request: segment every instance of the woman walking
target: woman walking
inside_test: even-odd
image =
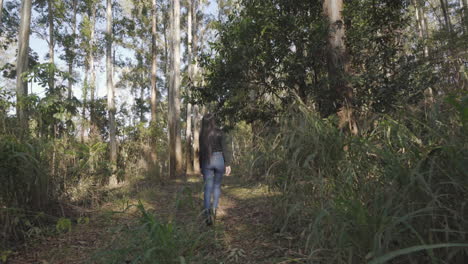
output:
[[[229,175],[231,171],[230,162],[232,154],[230,147],[230,144],[227,144],[227,139],[222,130],[217,127],[214,115],[212,114],[208,114],[203,117],[199,143],[200,141],[200,149],[199,154],[200,166],[204,179],[204,212],[207,225],[212,225],[215,218],[221,192],[221,183],[224,174]]]

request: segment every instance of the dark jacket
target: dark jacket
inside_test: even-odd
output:
[[[216,135],[211,139],[209,143],[211,147],[211,153],[218,152],[222,152],[224,158],[225,166],[230,166],[232,158],[232,142],[230,136],[218,129]],[[209,163],[210,158],[208,153],[204,153],[207,151],[203,151],[203,148],[200,148],[199,154],[200,168],[202,167],[204,163]],[[200,144],[203,144],[202,139],[200,137]]]

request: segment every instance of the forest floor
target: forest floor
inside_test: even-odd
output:
[[[201,216],[203,183],[201,177],[192,176],[182,180],[172,181],[163,185],[144,179],[113,190],[107,201],[97,208],[83,212],[87,219],[79,224],[74,220],[70,232],[39,239],[34,243],[30,243],[9,262],[13,264],[30,263],[132,263],[132,253],[120,254],[125,245],[139,243],[137,238],[130,238],[129,231],[140,223],[142,214],[135,205],[141,202],[145,209],[162,222],[174,222],[176,226],[183,227],[182,237],[196,238],[189,257],[179,262],[196,263],[294,263],[304,257],[298,252],[293,252],[290,248],[292,238],[275,232],[272,224],[274,220],[271,208],[271,199],[277,194],[270,192],[266,186],[244,182],[238,177],[232,175],[223,179],[222,194],[216,225],[209,227],[205,225]],[[112,252],[119,252],[117,260]]]

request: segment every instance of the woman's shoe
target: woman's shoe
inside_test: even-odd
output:
[[[216,217],[217,209],[215,208],[212,209],[212,214],[213,222],[217,221],[216,220]]]
[[[208,210],[206,214],[206,217],[205,222],[207,226],[211,226],[213,223],[213,218],[211,210]]]

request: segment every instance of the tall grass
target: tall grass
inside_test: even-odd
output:
[[[397,263],[466,263],[468,256],[467,234],[468,226],[467,196],[468,192],[468,137],[463,120],[466,109],[442,102],[432,108],[430,112],[406,111],[399,114],[378,116],[371,127],[358,136],[348,136],[337,129],[333,118],[323,119],[303,105],[294,108],[276,121],[275,129],[269,129],[251,152],[257,154],[250,161],[250,167],[274,189],[281,191],[282,195],[273,201],[276,217],[275,227],[281,231],[294,234],[298,240],[296,247],[315,263],[386,263],[391,259]],[[464,102],[459,97],[455,102]]]
[[[33,233],[38,235],[47,224],[53,225],[56,220],[65,213],[62,204],[73,201],[82,200],[89,196],[89,187],[94,183],[102,182],[103,171],[107,165],[103,160],[106,153],[106,143],[86,144],[80,143],[65,137],[53,140],[31,138],[20,140],[13,136],[0,135],[0,234],[1,238],[0,249],[10,249],[20,242],[32,237]]]

